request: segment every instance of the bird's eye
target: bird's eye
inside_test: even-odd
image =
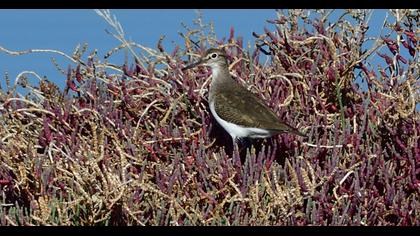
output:
[[[214,54],[211,54],[211,58],[214,58],[212,59],[217,58],[218,55],[216,53],[212,53]]]

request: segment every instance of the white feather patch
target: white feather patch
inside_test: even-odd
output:
[[[245,137],[252,138],[265,138],[270,137],[274,134],[268,130],[258,128],[246,127],[240,126],[230,122],[224,120],[218,115],[217,114],[215,110],[214,101],[210,103],[210,110],[213,115],[218,123],[228,132],[233,139]]]

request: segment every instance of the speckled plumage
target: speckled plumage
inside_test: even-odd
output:
[[[281,121],[278,117],[261,99],[241,85],[235,82],[228,70],[228,63],[225,55],[223,51],[218,49],[209,49],[199,61],[191,65],[186,67],[186,69],[191,68],[197,65],[201,64],[212,67],[212,81],[210,86],[209,97],[210,110],[217,121],[234,139],[247,137],[252,138],[266,138],[279,133],[288,132],[302,136],[306,136],[289,125]]]

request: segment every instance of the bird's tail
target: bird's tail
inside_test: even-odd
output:
[[[294,130],[290,130],[289,132],[305,138],[309,137],[296,129],[292,129]]]
[[[286,127],[285,132],[291,133],[299,136],[307,138],[307,134],[306,136],[305,134],[301,132],[297,129],[289,125],[286,125],[287,129]]]

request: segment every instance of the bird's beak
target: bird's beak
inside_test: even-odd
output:
[[[203,60],[201,59],[196,62],[190,64],[183,68],[182,67],[182,71],[193,68],[203,63]]]

